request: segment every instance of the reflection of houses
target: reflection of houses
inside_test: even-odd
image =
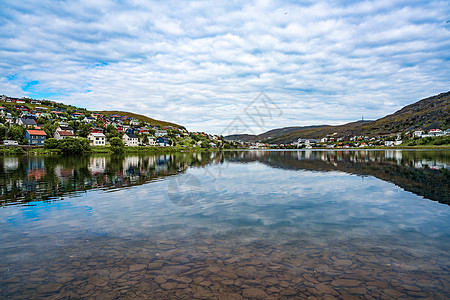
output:
[[[9,171],[16,170],[19,166],[19,161],[17,157],[6,157],[4,158],[3,159],[3,167],[5,171]]]
[[[123,162],[123,174],[125,175],[129,175],[133,176],[135,175],[139,175],[139,166],[140,158],[137,156],[129,156],[131,157],[126,157]]]
[[[26,170],[27,176],[29,178],[34,178],[38,180],[42,178],[46,173],[44,161],[43,159],[30,159],[28,163],[28,166]]]
[[[167,170],[168,168],[168,164],[170,159],[170,155],[160,155],[160,156],[156,158],[156,170],[158,171]]]
[[[65,179],[71,177],[73,177],[74,173],[74,168],[64,168],[63,166],[59,165],[55,167],[54,171],[55,175],[61,179]]]
[[[106,158],[104,157],[91,157],[89,162],[88,169],[92,175],[96,175],[104,173],[106,169]]]

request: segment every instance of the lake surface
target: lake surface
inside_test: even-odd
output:
[[[36,157],[0,157],[0,298],[93,298],[106,299],[129,298],[179,299],[265,299],[323,297],[343,299],[362,298],[377,299],[421,298],[449,299],[450,292],[450,151],[406,151],[396,150],[308,151],[250,151],[214,153],[186,153],[140,156]]]

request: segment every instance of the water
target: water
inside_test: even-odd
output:
[[[450,194],[450,151],[259,151],[212,153],[182,153],[167,155],[139,156],[41,157],[5,157],[0,159],[0,297],[5,299],[18,298],[173,298],[179,299],[206,298],[285,298],[332,297],[346,299],[353,297],[387,299],[425,297],[443,299],[450,298]]]

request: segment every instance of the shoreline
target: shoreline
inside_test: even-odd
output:
[[[235,148],[229,149],[207,148],[192,148],[170,147],[144,147],[138,146],[128,147],[124,147],[123,152],[117,154],[156,154],[161,153],[206,152],[237,151],[241,151],[254,150],[258,151],[277,150],[333,150],[337,151],[348,150],[450,150],[450,145],[441,145],[439,146],[410,146],[406,147],[404,146],[384,147],[380,146],[376,147],[365,147],[361,148],[357,147],[345,148],[334,148],[318,147],[306,149],[307,148]],[[61,150],[57,149],[46,149],[42,147],[16,146],[0,146],[0,156],[13,155],[62,155]],[[90,151],[85,152],[82,154],[115,154],[109,147],[92,147]]]

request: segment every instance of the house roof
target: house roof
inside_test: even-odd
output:
[[[73,131],[74,129],[72,127],[68,126],[59,126],[61,130],[66,131]]]
[[[46,135],[46,133],[42,130],[27,130],[27,132],[31,135],[47,136]]]
[[[94,137],[107,137],[102,133],[90,133],[89,135],[93,136]]]
[[[74,136],[74,134],[70,131],[57,131],[60,136]]]
[[[34,119],[21,118],[21,122],[25,125],[36,125],[36,123]]]
[[[126,133],[126,135],[130,138],[138,138],[138,136],[137,136],[133,133]]]

